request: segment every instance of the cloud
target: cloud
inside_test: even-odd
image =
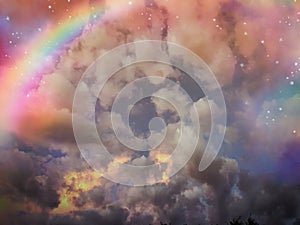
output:
[[[1,150],[0,168],[1,172],[1,199],[6,207],[7,206],[5,214],[0,214],[1,221],[6,222],[9,224],[19,224],[23,221],[32,221],[32,224],[37,224],[46,219],[47,217],[45,212],[58,206],[59,202],[59,196],[56,191],[57,183],[54,177],[47,174],[41,166],[44,160],[36,155],[18,150],[19,149],[11,149],[7,150]]]
[[[255,215],[260,218],[261,223],[272,224],[284,224],[286,220],[293,220],[295,218],[299,217],[299,207],[298,203],[299,199],[299,194],[298,185],[279,185],[278,180],[274,179],[274,177],[264,176],[265,175],[260,176],[254,175],[244,171],[239,175],[239,182],[238,186],[240,190],[244,197],[238,204],[242,210],[247,211],[251,211]]]
[[[119,206],[109,206],[97,211],[98,210],[93,210],[77,211],[72,213],[68,215],[59,216],[59,215],[52,216],[48,222],[48,223],[52,225],[67,224],[79,224],[77,225],[84,224],[94,225],[99,224],[123,224],[126,219],[128,215],[128,211],[126,209],[118,207]]]

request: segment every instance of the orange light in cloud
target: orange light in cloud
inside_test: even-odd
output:
[[[116,160],[121,163],[125,163],[130,161],[131,159],[131,157],[127,156],[119,156],[121,157],[117,157]]]
[[[88,171],[78,172],[71,172],[69,173],[64,177],[65,185],[59,192],[60,196],[60,203],[58,207],[52,211],[52,213],[57,214],[62,214],[70,212],[74,210],[77,210],[77,208],[74,204],[74,200],[80,197],[80,193],[85,192],[87,192],[100,185],[101,184],[101,180],[100,179],[102,176],[99,172],[90,170],[86,170]]]
[[[168,184],[170,181],[170,177],[165,173],[167,172],[164,172],[162,178],[163,183]]]
[[[165,162],[169,159],[170,155],[168,154],[163,153],[159,152],[155,154],[154,157],[156,162],[159,163]]]
[[[150,152],[150,157],[154,159],[155,161],[155,163],[163,163],[169,160],[170,156],[170,154],[163,153],[159,151],[155,150]],[[168,168],[166,172],[164,172],[163,171],[162,178],[161,182],[167,184],[170,182],[170,178],[168,173],[172,166],[172,163],[169,168]]]

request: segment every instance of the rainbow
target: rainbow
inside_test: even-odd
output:
[[[19,110],[22,105],[22,99],[24,99],[33,86],[38,84],[42,76],[47,68],[53,68],[53,62],[52,57],[67,46],[68,43],[72,42],[75,38],[79,36],[87,25],[96,22],[104,16],[104,13],[108,8],[110,17],[118,15],[124,11],[124,7],[128,7],[128,1],[120,1],[111,4],[109,9],[102,0],[101,2],[88,7],[81,3],[70,10],[70,15],[77,15],[72,17],[66,16],[60,19],[55,27],[52,25],[45,28],[33,36],[30,41],[23,46],[19,47],[17,56],[15,58],[15,63],[3,68],[0,72],[0,105],[1,109],[0,116],[0,131],[10,125],[14,111]]]

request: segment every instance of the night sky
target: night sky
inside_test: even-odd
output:
[[[12,0],[8,1],[0,0],[0,225],[69,225],[128,224],[139,225],[158,224],[162,221],[173,225],[192,224],[223,224],[235,217],[247,218],[250,214],[263,225],[300,225],[300,0],[131,0]],[[107,147],[120,162],[138,165],[167,160],[178,140],[176,133],[180,119],[173,106],[156,98],[147,98],[135,105],[131,117],[131,127],[135,135],[146,138],[149,134],[148,121],[157,115],[165,120],[171,133],[156,150],[146,154],[134,152],[120,144],[112,132],[109,121],[112,103],[122,87],[138,77],[154,75],[175,80],[190,94],[199,115],[201,131],[196,151],[187,165],[172,177],[152,186],[138,187],[125,186],[109,181],[91,167],[81,155],[75,141],[72,124],[72,105],[76,88],[85,71],[96,59],[119,45],[142,40],[158,40],[174,42],[189,49],[203,59],[215,75],[222,89],[226,103],[227,119],[225,138],[217,157],[205,171],[199,173],[198,166],[211,128],[208,101],[201,90],[181,71],[173,67],[160,64],[143,64],[120,71],[109,81],[100,94],[96,113],[98,133]]]

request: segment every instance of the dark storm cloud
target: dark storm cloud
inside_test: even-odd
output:
[[[118,224],[124,224],[129,214],[128,210],[121,208],[117,206],[109,206],[105,208],[103,208],[99,211],[93,210],[79,211],[71,213],[67,215],[61,215],[63,216],[58,215],[50,217],[49,221],[48,222],[49,225],[96,225],[105,224],[109,225]]]
[[[106,201],[105,203],[105,198],[106,192],[104,187],[96,187],[91,190],[86,192],[81,192],[79,197],[73,200],[75,206],[79,208],[80,208],[86,204],[91,204],[96,208],[100,207],[108,203]]]
[[[281,184],[272,176],[257,175],[244,171],[240,171],[235,160],[227,158],[219,158],[203,173],[197,172],[197,156],[189,166],[189,170],[183,170],[166,184],[158,184],[151,187],[127,187],[115,185],[113,189],[118,198],[108,200],[104,197],[108,194],[103,183],[103,187],[96,187],[87,192],[81,192],[80,197],[74,200],[74,204],[80,208],[76,211],[61,215],[51,215],[36,213],[30,213],[25,211],[13,212],[14,217],[4,220],[17,225],[22,224],[22,221],[32,221],[32,224],[43,224],[46,220],[48,225],[58,225],[129,224],[157,224],[161,221],[166,223],[170,222],[174,225],[191,224],[212,224],[216,223],[223,224],[231,218],[238,216],[247,217],[251,212],[258,221],[267,224],[284,224],[284,221],[299,217],[300,186],[296,184],[289,185]],[[4,196],[21,201],[27,198],[44,208],[57,208],[58,197],[50,177],[36,177],[37,162],[30,158],[28,153],[21,152],[17,150],[12,150],[3,155],[1,162],[1,172],[8,175],[5,181],[7,188],[2,187],[1,192]],[[14,162],[16,166],[4,166],[3,161]],[[79,209],[87,204],[93,206],[93,210]]]
[[[279,181],[272,175],[255,175],[248,172],[242,171],[239,175],[239,180],[238,187],[241,192],[243,198],[236,202],[235,209],[242,215],[249,211],[258,217],[260,221],[264,224],[272,224],[276,225],[285,224],[288,220],[292,221],[300,217],[300,209],[299,205],[300,197],[300,184],[283,184]]]
[[[36,203],[43,208],[54,208],[58,206],[59,201],[58,199],[59,197],[54,187],[55,182],[54,177],[40,176],[42,172],[41,167],[41,163],[40,159],[24,152],[22,152],[17,149],[11,149],[13,150],[2,151],[0,160],[1,176],[1,182],[4,184],[2,189],[2,193],[15,201],[19,201],[21,202],[27,199]]]
[[[208,213],[212,223],[221,223],[228,220],[231,216],[229,211],[228,206],[233,199],[234,187],[237,182],[238,175],[239,171],[237,162],[235,160],[227,158],[217,158],[207,170],[199,174],[197,160],[190,167],[190,173],[191,177],[195,179],[201,185],[208,185],[210,194],[204,196],[205,200],[208,205],[212,206],[210,211]]]
[[[145,224],[153,224],[153,216],[147,212],[145,211],[143,212],[137,212],[132,214],[134,215],[131,215],[130,222],[128,222],[128,225],[131,224],[142,224],[140,225]]]
[[[288,183],[296,183],[300,181],[300,173],[297,173],[297,171],[300,171],[300,153],[299,155],[300,147],[300,141],[298,140],[292,140],[286,144],[283,152],[280,157],[278,161],[277,168],[277,173],[280,174],[280,179],[283,180]]]
[[[74,200],[75,206],[79,207],[78,211],[65,215],[47,217],[47,215],[20,211],[8,220],[13,224],[23,224],[19,221],[30,221],[34,224],[41,223],[47,219],[48,223],[53,225],[68,224],[88,225],[97,224],[144,224],[164,222],[170,222],[174,225],[181,225],[185,222],[189,224],[206,224],[217,223],[221,224],[233,217],[240,216],[247,217],[251,212],[258,220],[268,224],[283,224],[285,220],[299,217],[299,201],[300,187],[296,184],[282,184],[272,176],[263,176],[240,170],[236,161],[232,159],[219,157],[213,163],[207,170],[202,173],[197,172],[200,154],[196,153],[188,166],[188,170],[183,170],[178,174],[167,184],[158,184],[151,187],[132,188],[115,185],[115,193],[119,198],[114,200],[114,206],[111,205],[113,200],[104,199],[107,194],[105,187],[96,187],[87,192],[81,192],[80,197]],[[42,169],[41,165],[51,154],[51,150],[42,149],[40,154],[35,154],[39,150],[19,144],[20,149],[6,150],[1,151],[1,167],[2,181],[6,184],[1,186],[2,195],[21,202],[27,198],[43,208],[56,208],[58,204],[58,195],[56,191],[56,177],[41,176]],[[282,154],[283,165],[292,165],[288,161],[295,159],[293,151],[297,151],[298,142],[292,142],[286,145],[286,153]],[[52,171],[58,165],[57,163],[69,157],[57,157],[50,161],[46,167]],[[80,206],[93,205],[96,210],[80,210]]]
[[[254,215],[263,224],[284,224],[288,220],[292,221],[300,216],[300,208],[298,203],[300,198],[300,187],[298,182],[290,184],[282,183],[282,180],[272,174],[266,175],[253,174],[244,170],[240,171],[235,161],[231,159],[219,158],[213,162],[213,163],[207,170],[202,173],[198,173],[195,167],[192,166],[190,171],[193,178],[197,180],[202,187],[206,184],[210,187],[212,196],[206,195],[206,204],[213,206],[211,216],[213,223],[223,223],[231,218],[241,216],[246,218],[250,214]],[[297,145],[295,143],[287,146]],[[293,173],[292,169],[290,172]]]
[[[29,213],[25,211],[19,211],[9,215],[10,218],[6,219],[3,221],[0,222],[5,222],[6,224],[15,225],[20,225],[24,224],[37,225],[47,224],[48,218],[48,214],[44,212],[40,213]]]
[[[119,197],[119,204],[125,206],[129,209],[130,213],[128,224],[137,224],[134,222],[138,221],[138,224],[160,224],[160,221],[167,223],[172,223],[172,225],[180,225],[187,223],[192,225],[205,221],[205,216],[203,210],[203,205],[200,200],[201,194],[198,188],[193,188],[198,186],[197,184],[190,182],[182,173],[181,175],[177,175],[167,184],[158,184],[151,187],[120,187],[117,193]]]
[[[54,158],[66,157],[64,156],[68,155],[60,149],[56,149],[53,147],[48,146],[48,147],[36,145],[31,145],[26,143],[19,139],[16,140],[17,147],[19,151],[27,153],[31,153],[37,156],[45,157],[50,156]]]

